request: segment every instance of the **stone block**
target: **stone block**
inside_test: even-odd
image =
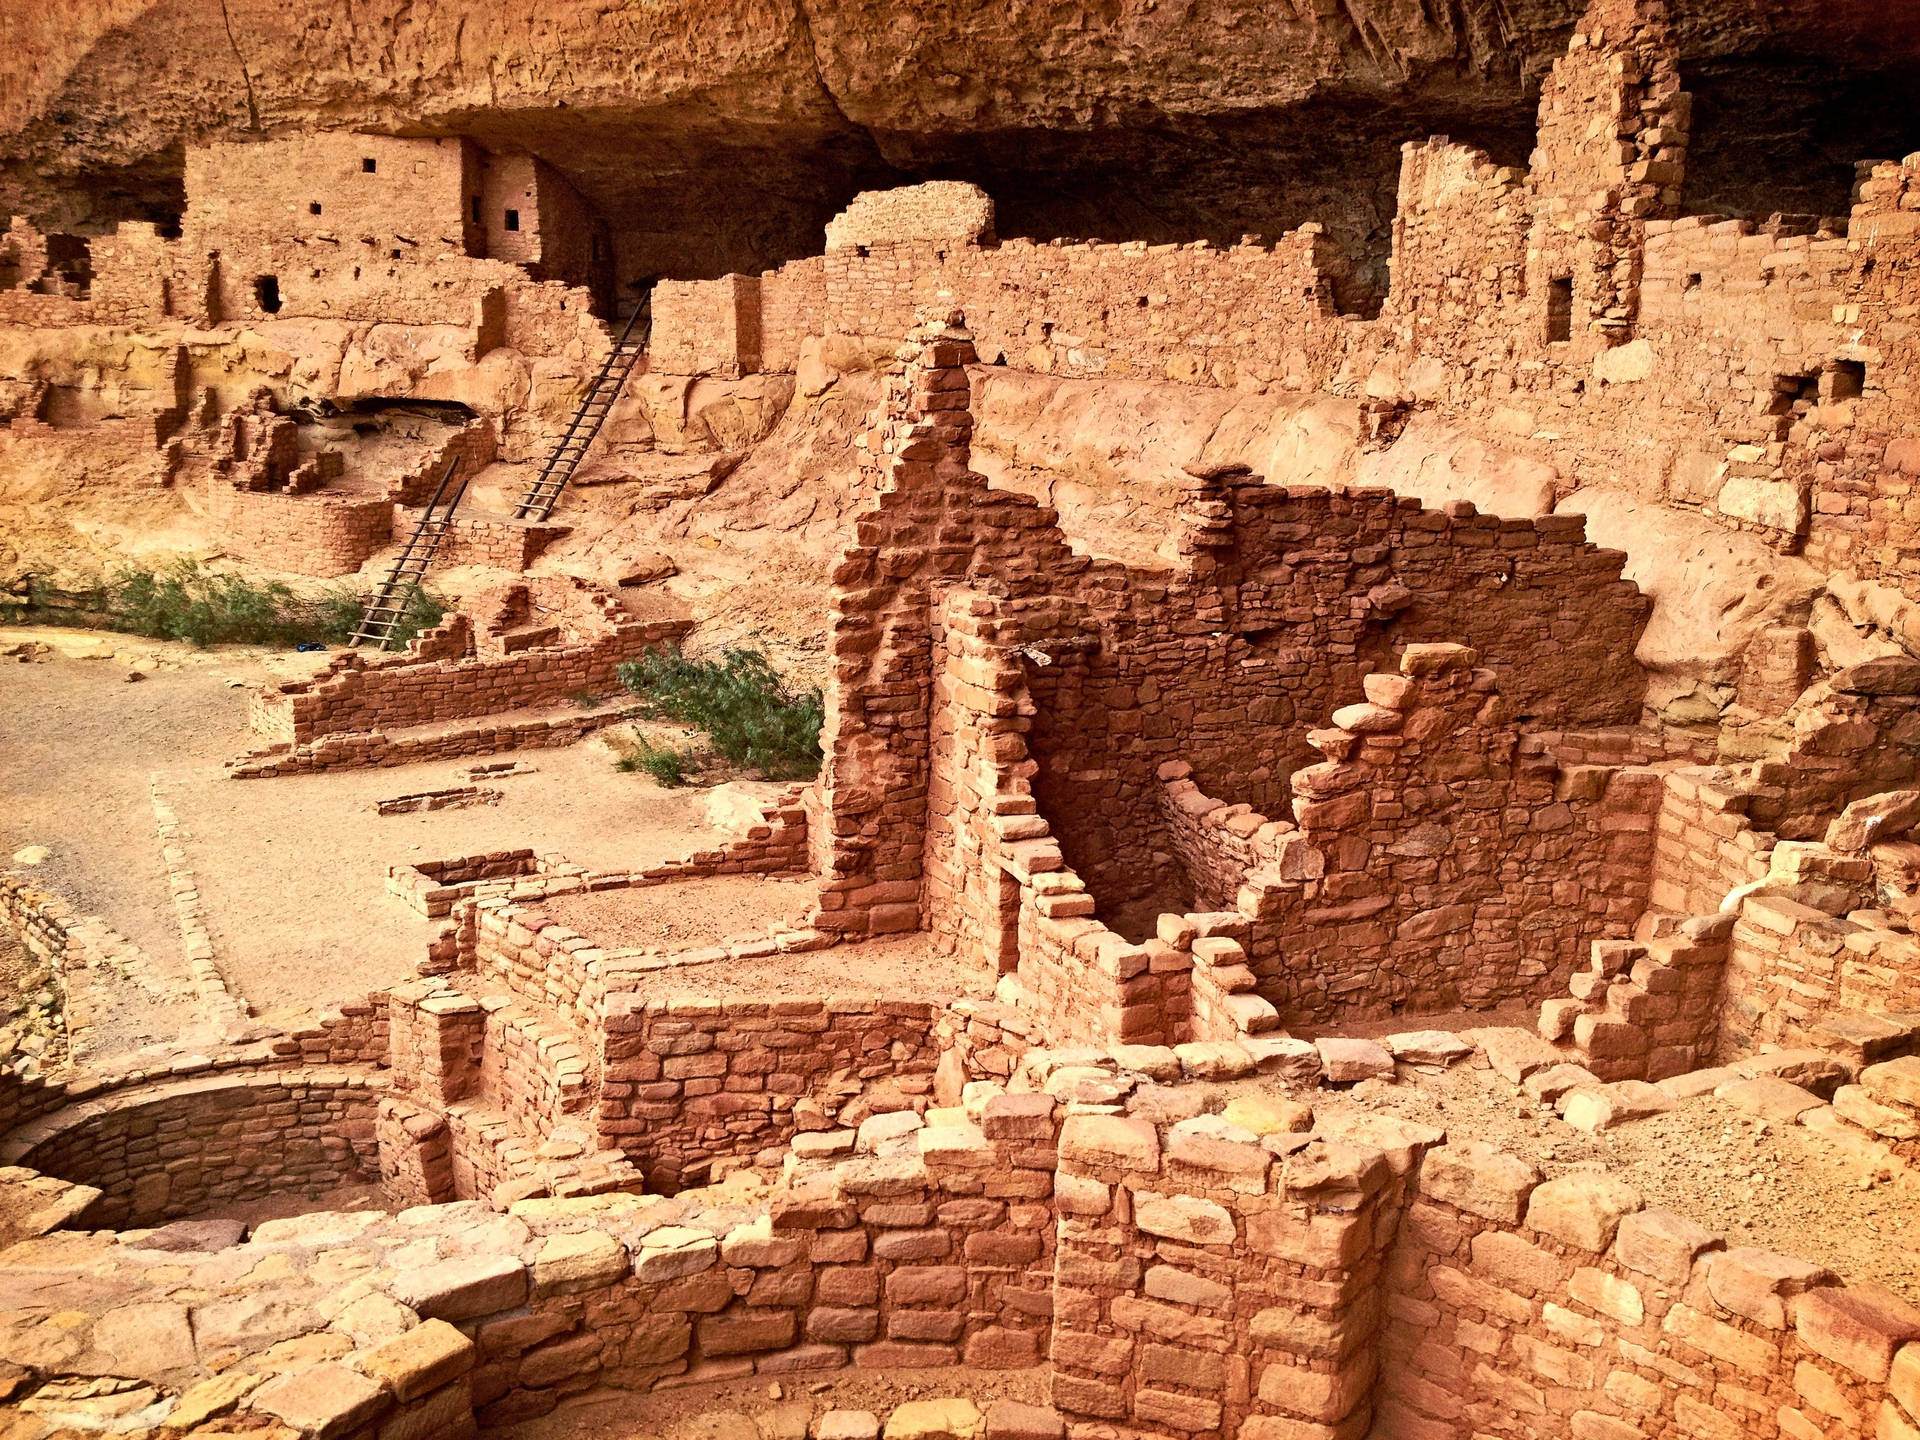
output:
[[[1134,1197],[1134,1223],[1142,1232],[1184,1243],[1197,1245],[1232,1244],[1236,1237],[1233,1216],[1222,1206],[1206,1199],[1185,1195],[1163,1195],[1141,1190]]]
[[[1160,1164],[1160,1141],[1154,1126],[1147,1122],[1114,1115],[1070,1115],[1062,1126],[1059,1145],[1060,1159],[1088,1166],[1118,1169],[1138,1173],[1156,1173]]]
[[[1472,1054],[1473,1046],[1451,1032],[1436,1030],[1423,1030],[1386,1036],[1382,1042],[1396,1060],[1414,1064],[1449,1065]]]
[[[1614,1243],[1614,1257],[1623,1267],[1649,1275],[1675,1288],[1685,1285],[1692,1271],[1696,1255],[1720,1244],[1719,1238],[1702,1226],[1666,1210],[1646,1210],[1621,1217]]]
[[[1066,1429],[1065,1420],[1054,1409],[1003,1399],[994,1402],[987,1410],[985,1418],[985,1440],[1064,1440]]]
[[[1561,1116],[1571,1127],[1596,1132],[1673,1109],[1673,1099],[1655,1086],[1642,1081],[1621,1081],[1613,1084],[1576,1088],[1563,1095],[1558,1105]]]
[[[644,1284],[662,1283],[700,1273],[714,1266],[719,1258],[719,1243],[710,1233],[685,1227],[667,1226],[645,1235],[633,1259],[633,1277]]]
[[[702,1354],[710,1357],[748,1354],[781,1349],[793,1343],[796,1331],[796,1318],[790,1310],[742,1310],[701,1318],[695,1327]]]
[[[1532,1190],[1545,1178],[1533,1165],[1480,1141],[1448,1144],[1429,1151],[1421,1170],[1422,1193],[1487,1219],[1508,1223],[1518,1223]]]
[[[1303,1133],[1313,1129],[1313,1112],[1307,1104],[1271,1095],[1246,1095],[1229,1100],[1221,1116],[1227,1123],[1257,1135]]]
[[[1350,1084],[1372,1078],[1391,1079],[1394,1073],[1394,1056],[1386,1049],[1370,1040],[1334,1037],[1323,1037],[1316,1042],[1326,1080],[1331,1084]]]
[[[1803,1112],[1817,1107],[1822,1103],[1816,1096],[1797,1086],[1771,1076],[1738,1080],[1715,1090],[1716,1096],[1736,1108],[1780,1124],[1792,1124]]]
[[[391,1296],[426,1319],[440,1319],[452,1322],[469,1320],[517,1308],[527,1296],[527,1274],[519,1261],[503,1256],[472,1256],[441,1261],[401,1272],[390,1285]]]
[[[1880,1286],[1857,1285],[1846,1287],[1816,1287],[1799,1296],[1792,1307],[1796,1333],[1810,1350],[1848,1369],[1868,1382],[1881,1383],[1889,1379],[1895,1353],[1906,1343],[1920,1339],[1920,1311]]]
[[[1808,1262],[1745,1246],[1715,1254],[1708,1262],[1708,1290],[1715,1302],[1734,1313],[1773,1329],[1787,1328],[1787,1301],[1807,1290],[1833,1282],[1832,1272]]]
[[[1525,1222],[1532,1229],[1591,1253],[1604,1253],[1613,1242],[1621,1218],[1641,1208],[1642,1201],[1633,1188],[1605,1173],[1575,1172],[1543,1183],[1532,1192]]]
[[[442,1319],[429,1319],[399,1338],[358,1355],[354,1361],[364,1373],[387,1384],[399,1402],[409,1403],[469,1372],[478,1359],[474,1343],[460,1331]]]
[[[253,1392],[249,1408],[273,1416],[306,1440],[330,1440],[350,1434],[373,1420],[391,1405],[391,1399],[381,1383],[342,1364],[327,1362],[270,1380]]]
[[[533,1268],[534,1298],[572,1294],[613,1285],[626,1276],[629,1260],[627,1248],[613,1236],[600,1231],[561,1232],[546,1238],[537,1252]]]

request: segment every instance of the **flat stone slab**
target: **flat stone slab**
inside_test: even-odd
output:
[[[1801,1114],[1824,1103],[1815,1094],[1771,1075],[1748,1079],[1738,1080],[1717,1089],[1714,1094],[1737,1108],[1778,1123],[1791,1123]]]
[[[1394,1056],[1385,1048],[1370,1040],[1327,1036],[1317,1041],[1326,1081],[1331,1084],[1350,1084],[1373,1078],[1391,1079],[1394,1074]]]
[[[1390,1051],[1395,1059],[1415,1064],[1449,1065],[1473,1054],[1473,1045],[1451,1032],[1436,1030],[1422,1030],[1386,1036],[1381,1043]]]
[[[1566,1093],[1559,1103],[1560,1114],[1569,1125],[1591,1132],[1609,1129],[1626,1122],[1665,1112],[1674,1108],[1676,1102],[1656,1086],[1640,1081],[1623,1081],[1612,1084],[1577,1088]]]

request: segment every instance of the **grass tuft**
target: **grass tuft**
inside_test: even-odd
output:
[[[24,601],[0,607],[9,622],[96,628],[203,646],[231,643],[289,647],[303,643],[341,645],[352,637],[368,598],[346,586],[333,586],[312,597],[300,597],[283,583],[207,572],[191,559],[181,558],[160,567],[124,566],[86,587],[62,591],[35,580]],[[438,597],[416,588],[395,631],[395,645],[402,645],[444,618],[448,606]]]
[[[708,732],[715,750],[735,767],[756,769],[770,779],[807,778],[817,773],[821,760],[819,735],[825,717],[821,690],[790,691],[763,652],[733,649],[715,660],[693,660],[676,649],[652,651],[618,668],[619,680],[642,699],[648,717],[670,719]]]
[[[632,743],[615,763],[618,770],[628,773],[645,772],[664,788],[679,788],[686,783],[690,754],[668,747],[656,746],[644,737],[636,735]]]

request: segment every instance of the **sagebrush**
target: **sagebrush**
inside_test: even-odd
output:
[[[36,580],[24,600],[4,607],[11,622],[98,628],[203,646],[226,643],[290,646],[304,643],[338,645],[350,639],[364,611],[368,597],[345,586],[334,585],[313,596],[298,596],[284,583],[210,572],[185,557],[157,567],[123,566],[89,585],[61,590]],[[447,606],[439,597],[415,587],[395,632],[394,644],[403,644],[443,619]]]
[[[787,686],[762,651],[733,649],[716,659],[693,659],[674,648],[652,651],[618,668],[620,681],[642,699],[644,713],[651,718],[670,719],[707,732],[717,752],[735,767],[756,769],[771,779],[806,778],[817,773],[821,759],[819,737],[824,718],[824,699],[818,687],[798,691]]]

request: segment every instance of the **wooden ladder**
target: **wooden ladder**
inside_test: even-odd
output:
[[[370,643],[381,649],[391,648],[392,637],[418,590],[441,542],[449,529],[467,484],[464,476],[456,486],[453,482],[460,467],[460,457],[453,457],[389,573],[374,593],[349,644],[355,648]]]
[[[515,510],[514,519],[544,521],[551,516],[556,503],[592,444],[645,347],[646,329],[635,335],[636,326],[650,311],[650,304],[644,299],[631,315],[563,435]]]

